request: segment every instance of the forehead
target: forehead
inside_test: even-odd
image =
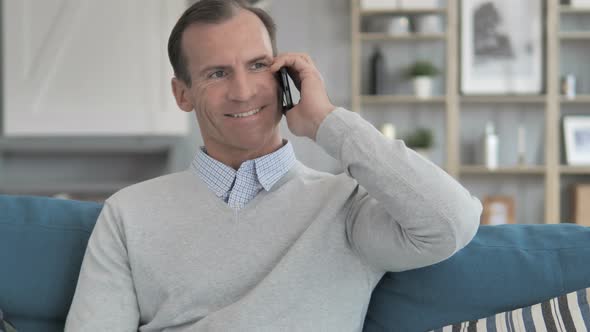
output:
[[[245,10],[241,9],[231,18],[220,23],[201,23],[193,24],[184,31],[182,38],[182,46],[183,52],[188,61],[189,68],[194,71],[200,67],[210,65],[213,63],[223,63],[234,62],[239,59],[243,60],[249,59],[253,56],[266,55],[272,56],[272,47],[269,34],[261,20],[255,14]]]

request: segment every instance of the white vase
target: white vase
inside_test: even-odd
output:
[[[432,95],[432,78],[428,76],[418,76],[413,79],[414,89],[415,94],[418,98],[425,99],[430,98]]]
[[[390,9],[394,9],[398,8],[398,1],[396,0],[361,0],[360,4],[360,8],[366,10],[375,10]]]
[[[416,17],[415,25],[417,33],[426,34],[432,33],[434,34],[442,32],[442,27],[440,15],[432,15],[421,15]]]
[[[590,7],[590,0],[571,0],[570,4],[571,4],[572,8],[573,7],[587,8]]]
[[[403,8],[409,9],[432,8],[438,8],[440,5],[440,0],[400,0],[400,7]]]

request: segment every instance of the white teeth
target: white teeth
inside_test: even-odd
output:
[[[234,118],[241,118],[253,115],[259,112],[260,110],[260,108],[246,112],[237,114],[234,114],[228,115]]]

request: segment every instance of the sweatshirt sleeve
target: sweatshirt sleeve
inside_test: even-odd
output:
[[[65,331],[137,331],[139,322],[139,313],[138,304],[133,284],[125,242],[125,233],[111,201],[107,200],[90,237],[83,261],[74,296],[66,321]]]
[[[344,171],[358,183],[352,196],[346,222],[347,237],[352,247],[369,265],[380,271],[402,271],[430,265],[446,259],[469,243],[478,229],[482,207],[481,202],[443,170],[407,147],[402,140],[388,140],[369,123],[357,114],[338,107],[327,116],[318,129],[316,141],[328,154],[340,161]]]

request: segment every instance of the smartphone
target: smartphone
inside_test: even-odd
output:
[[[279,83],[280,90],[281,96],[280,100],[282,101],[282,112],[285,113],[294,107],[290,88],[289,81],[289,77],[286,66],[279,69],[277,78]]]

